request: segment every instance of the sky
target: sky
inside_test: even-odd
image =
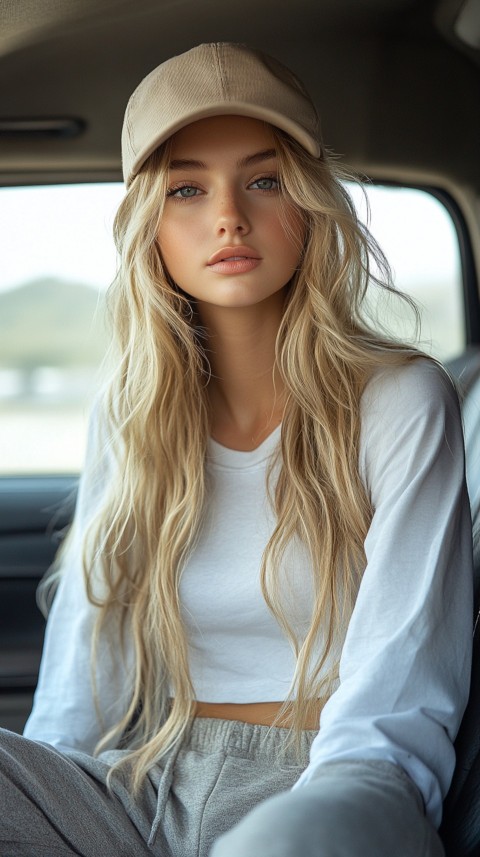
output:
[[[26,188],[0,188],[0,290],[8,289],[38,277],[51,276],[87,284],[100,289],[107,288],[114,276],[116,259],[111,233],[114,213],[125,192],[121,183],[109,183]],[[450,217],[441,203],[427,193],[409,189],[370,187],[369,194],[372,215],[370,227],[392,265],[400,288],[407,288],[413,284],[432,285],[458,278],[458,243]],[[361,194],[354,187],[353,196],[363,220],[366,216]]]
[[[103,289],[107,288],[115,273],[116,255],[112,237],[112,225],[115,212],[124,194],[124,187],[119,183],[107,183],[27,188],[4,188],[0,190],[0,290],[10,288],[32,279],[51,276],[86,284]]]

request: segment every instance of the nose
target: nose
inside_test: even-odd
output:
[[[245,201],[242,202],[238,194],[231,190],[223,192],[219,199],[216,217],[216,231],[219,236],[224,237],[248,234],[251,228],[249,218],[246,209]]]

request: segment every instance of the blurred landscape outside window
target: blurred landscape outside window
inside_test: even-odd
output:
[[[105,293],[115,274],[116,258],[112,235],[113,218],[125,191],[121,183],[105,183],[9,188],[0,190],[0,226],[2,238],[2,264],[0,272],[0,474],[76,473],[82,468],[89,408],[98,382],[98,368],[106,349],[107,337],[104,308]]]
[[[85,450],[86,425],[92,398],[98,385],[98,368],[106,349],[108,335],[104,309],[105,293],[115,274],[116,257],[112,236],[113,217],[125,191],[120,183],[6,188],[0,190],[0,226],[2,238],[2,263],[0,273],[0,475],[76,473],[81,469]],[[465,345],[462,289],[458,242],[451,218],[444,206],[430,194],[417,190],[396,187],[367,186],[371,210],[370,228],[393,267],[395,287],[412,295],[420,304],[422,348],[446,361],[460,353]],[[388,327],[403,338],[413,335],[412,316],[399,300],[380,301],[379,313],[388,315]],[[349,187],[362,220],[368,215],[361,192],[355,186]],[[378,299],[374,288],[370,301],[375,311]]]

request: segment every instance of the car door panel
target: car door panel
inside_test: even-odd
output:
[[[36,602],[37,586],[53,560],[61,539],[73,513],[77,478],[72,476],[41,476],[37,477],[0,478],[0,726],[18,731],[22,729],[30,708],[38,674],[45,624],[45,620]]]

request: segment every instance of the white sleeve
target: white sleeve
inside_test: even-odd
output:
[[[463,438],[457,398],[448,377],[435,365],[423,359],[402,368],[382,371],[370,382],[363,397],[360,468],[375,511],[365,542],[367,563],[346,637],[340,661],[340,685],[322,710],[319,732],[313,743],[310,763],[294,788],[315,780],[315,771],[325,762],[346,759],[384,759],[402,766],[421,790],[428,815],[436,826],[441,821],[442,800],[448,789],[455,764],[454,739],[468,698],[472,635],[472,591],[473,571],[470,510],[464,482]]]
[[[131,683],[131,653],[123,657],[118,646],[111,646],[104,638],[100,642],[96,667],[99,720],[93,692],[91,658],[91,643],[97,608],[90,603],[86,595],[82,562],[83,543],[86,530],[94,518],[111,478],[114,465],[113,456],[105,446],[99,426],[98,414],[94,411],[90,421],[85,468],[80,481],[72,533],[61,561],[61,578],[48,619],[38,683],[33,708],[24,730],[25,737],[48,743],[60,749],[72,748],[91,753],[104,731],[118,722],[126,711]]]

